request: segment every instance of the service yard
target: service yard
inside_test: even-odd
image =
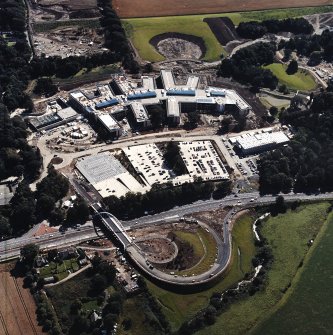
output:
[[[32,296],[28,289],[23,289],[23,280],[20,278],[17,279],[11,276],[10,272],[4,271],[6,272],[0,272],[0,294],[1,298],[0,303],[0,334],[9,335],[34,334],[36,335],[43,334],[41,327],[37,323],[35,312],[36,306]]]

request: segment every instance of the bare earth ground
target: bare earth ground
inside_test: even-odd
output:
[[[172,38],[168,38],[161,41],[157,44],[157,50],[164,56],[169,59],[175,58],[190,59],[200,59],[202,56],[202,52],[199,46],[194,43],[182,39]]]
[[[119,16],[123,18],[137,17],[178,15],[191,14],[198,14],[217,13],[237,11],[257,10],[283,8],[328,5],[332,4],[332,0],[269,0],[271,1],[263,0],[204,0],[185,0],[181,1],[177,0],[162,1],[150,0],[113,0],[113,6],[117,11]]]
[[[0,334],[9,335],[26,335],[43,334],[42,328],[38,326],[35,313],[36,306],[33,298],[28,289],[23,289],[23,280],[19,278],[17,280],[11,276],[9,272],[5,271],[4,265],[1,265],[0,271],[0,298]]]
[[[85,9],[96,8],[97,6],[97,1],[95,0],[40,0],[36,2],[39,3],[37,4],[44,6],[51,6],[56,5],[65,6],[71,9],[72,10],[81,10]]]

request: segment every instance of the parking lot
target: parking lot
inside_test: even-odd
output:
[[[191,178],[194,178],[194,176],[203,178],[203,180],[226,179],[230,176],[229,175],[225,167],[213,146],[212,141],[194,141],[190,142],[180,142],[181,155]]]
[[[143,176],[145,181],[151,186],[155,183],[165,183],[171,180],[175,175],[172,170],[168,169],[164,161],[162,152],[160,150],[155,144],[148,144],[144,145],[131,146],[123,149],[124,152],[137,172]]]
[[[238,169],[244,177],[258,176],[257,163],[257,161],[259,157],[259,155],[249,155],[245,157],[241,156],[239,156],[232,145],[227,138],[223,138],[223,142],[226,148],[232,157]]]

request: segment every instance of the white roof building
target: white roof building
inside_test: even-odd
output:
[[[118,197],[126,195],[129,192],[139,192],[143,193],[147,191],[147,188],[141,185],[121,164],[113,155],[106,153],[90,156],[79,159],[76,164],[76,167],[79,171],[103,198],[113,195]]]
[[[244,134],[235,138],[236,144],[241,150],[245,154],[258,153],[262,151],[274,149],[277,146],[285,144],[289,142],[289,138],[281,131],[276,132],[251,133]]]

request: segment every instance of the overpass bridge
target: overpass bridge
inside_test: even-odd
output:
[[[99,217],[104,228],[114,236],[121,245],[123,249],[137,267],[152,279],[158,282],[174,287],[176,286],[181,287],[189,286],[190,287],[196,287],[204,285],[218,278],[228,267],[231,255],[231,235],[228,228],[228,222],[231,214],[227,215],[223,225],[224,232],[223,241],[220,237],[213,229],[204,223],[199,224],[214,237],[217,245],[217,253],[215,261],[212,265],[206,272],[196,275],[191,276],[173,275],[156,269],[146,258],[141,250],[135,243],[133,239],[127,234],[126,230],[118,219],[113,215],[103,210],[103,209],[98,203],[90,205],[91,207]]]

